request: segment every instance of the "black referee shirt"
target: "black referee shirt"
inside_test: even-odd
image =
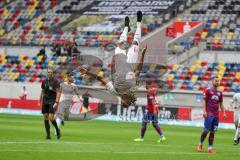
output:
[[[56,98],[56,90],[60,88],[60,84],[58,80],[56,78],[52,78],[50,79],[49,78],[45,79],[42,83],[41,87],[44,91],[43,102],[45,104],[55,102]]]

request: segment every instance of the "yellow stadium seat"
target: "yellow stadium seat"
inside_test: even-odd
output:
[[[7,64],[7,59],[3,59],[2,62],[3,65]]]
[[[226,67],[224,66],[219,66],[219,71],[225,71],[226,69]]]
[[[9,79],[13,79],[14,77],[14,73],[12,72],[10,72],[8,76]]]
[[[228,32],[227,35],[227,39],[230,40],[231,40],[233,36],[233,32]]]
[[[168,76],[168,80],[171,81],[173,80],[174,76],[173,74],[169,74]]]
[[[67,59],[67,57],[65,56],[61,56],[60,58],[60,62],[63,63],[65,63]]]
[[[219,75],[223,75],[224,73],[224,71],[219,71],[218,73]]]
[[[104,77],[104,73],[101,69],[101,71],[99,71],[97,75],[101,77]]]
[[[12,43],[15,44],[17,44],[18,38],[16,37],[12,39]]]
[[[30,66],[33,66],[34,64],[34,60],[30,60]]]
[[[197,81],[198,80],[198,76],[197,75],[193,75],[191,78],[191,81]]]
[[[4,29],[0,29],[0,36],[2,36],[5,32],[5,30]]]
[[[197,60],[195,64],[201,64],[202,62],[202,60]]]
[[[48,64],[49,66],[53,66],[54,65],[54,61],[49,61]]]
[[[202,40],[206,39],[206,38],[208,34],[207,32],[202,32],[201,34],[201,38]]]
[[[26,66],[29,66],[31,62],[31,60],[29,58],[25,63]]]
[[[176,70],[174,71],[178,70],[179,66],[180,65],[175,64],[173,67],[173,70]]]
[[[19,72],[15,72],[17,73],[14,73],[13,78],[15,79],[19,77]]]
[[[197,66],[196,65],[192,65],[190,68],[190,72],[194,72],[196,70]]]
[[[113,39],[113,35],[109,35],[108,37],[108,41],[112,41]]]
[[[24,55],[19,55],[19,58],[18,58],[20,62],[23,62],[24,60]]]
[[[196,68],[196,69],[201,67],[201,64],[195,64]]]
[[[238,78],[239,80],[240,76],[240,72],[237,72],[236,74],[236,78]]]
[[[212,29],[216,28],[217,24],[218,23],[212,23],[210,27]]]

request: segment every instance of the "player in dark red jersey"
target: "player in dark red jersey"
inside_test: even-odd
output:
[[[154,127],[158,134],[159,134],[160,138],[158,141],[159,142],[165,141],[166,139],[159,125],[158,124],[158,119],[159,105],[157,99],[157,84],[149,82],[148,81],[146,86],[147,90],[147,107],[145,111],[142,123],[141,132],[141,137],[133,140],[137,142],[142,141],[144,141],[144,137],[147,127],[147,123],[153,122],[152,123],[153,127]]]
[[[209,132],[209,136],[208,141],[209,141],[208,148],[208,152],[211,153],[216,153],[213,149],[214,135],[217,130],[219,121],[219,106],[223,112],[223,118],[226,118],[225,110],[223,104],[223,96],[222,92],[218,90],[219,83],[220,81],[218,77],[214,77],[212,81],[212,85],[213,84],[211,88],[207,88],[203,93],[203,107],[204,125],[204,129],[201,135],[200,140],[198,147],[198,152],[202,152],[203,150],[202,145],[204,141],[208,134]]]

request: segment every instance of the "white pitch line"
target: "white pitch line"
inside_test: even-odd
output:
[[[45,142],[41,141],[34,141],[36,142],[32,141],[14,141],[16,142],[12,141],[3,141],[1,142],[0,140],[0,144],[88,144],[92,145],[90,144],[97,145],[102,145],[107,144],[109,143],[104,143],[92,142],[94,143],[90,142],[69,142],[65,141],[61,142],[63,141],[56,142],[58,141],[53,142],[46,140]]]
[[[143,142],[123,143],[118,143],[96,142],[79,142],[63,141],[50,141],[46,140],[45,142],[41,141],[14,141],[0,141],[0,145],[17,144],[65,144],[88,145],[125,145],[142,146],[148,146],[157,147],[161,146],[168,147],[182,148],[182,145],[170,145],[163,142],[163,143],[154,142],[157,144],[147,144]],[[191,146],[189,147],[194,147],[195,149],[195,146]]]
[[[156,152],[137,152],[129,151],[131,152],[127,151],[115,151],[117,152],[113,151],[80,151],[82,150],[74,151],[67,151],[65,150],[61,151],[57,150],[59,151],[53,150],[55,151],[45,150],[21,150],[12,149],[8,150],[0,150],[0,152],[40,152],[47,153],[45,152],[50,153],[99,153],[116,154],[160,154],[177,155],[183,155],[183,154],[187,155],[191,155],[202,154],[197,152],[195,153],[178,152],[160,152],[162,151]]]
[[[44,143],[44,141],[9,141],[0,141],[0,145],[4,145],[23,144],[47,144],[47,145],[51,144],[55,145],[56,144],[65,144],[82,145],[123,145],[140,146],[158,147],[176,148],[182,148],[182,145],[175,145],[167,144],[167,142],[159,143],[156,142],[156,144],[147,144],[143,142],[137,143],[139,142],[133,143],[116,143],[98,142],[81,142],[63,141],[47,141],[47,139]],[[239,150],[239,148],[232,145],[222,145],[217,147],[218,148],[222,148],[222,147],[226,148],[226,147],[231,150]],[[189,144],[189,148],[193,148],[192,149],[196,148],[196,146],[191,144],[190,146]]]
[[[53,150],[55,151],[43,150],[16,150],[12,149],[10,150],[0,150],[0,152],[34,152],[51,153],[98,153],[115,154],[145,154],[149,155],[150,154],[154,154],[159,155],[157,154],[166,155],[211,155],[206,152],[201,153],[197,152],[188,152],[190,153],[184,152],[168,152],[164,151],[164,152],[159,151],[155,152],[143,152],[121,151],[89,151],[80,151],[82,150],[74,151],[70,151],[62,150],[64,151],[57,150],[59,151]],[[224,153],[220,153],[217,155],[234,155],[239,156],[240,154]]]

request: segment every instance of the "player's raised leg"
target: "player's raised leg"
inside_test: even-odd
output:
[[[136,27],[137,25],[136,30],[134,36],[133,42],[131,46],[128,51],[127,56],[127,62],[130,63],[137,63],[138,58],[139,48],[141,36],[141,25],[142,17],[142,13],[143,12],[139,11],[137,13],[137,20]]]
[[[115,55],[119,54],[123,54],[126,55],[127,37],[128,32],[131,30],[129,25],[130,21],[129,17],[127,15],[125,18],[125,26],[123,31],[120,36],[118,43],[118,45],[115,50]]]

